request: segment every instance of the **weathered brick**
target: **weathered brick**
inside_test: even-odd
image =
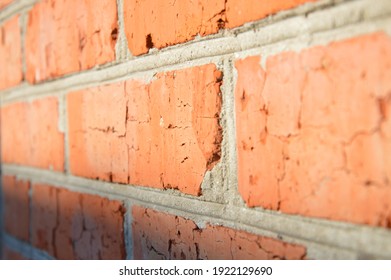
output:
[[[249,1],[229,0],[211,0],[185,1],[163,1],[147,0],[145,1],[124,1],[124,8],[125,30],[130,50],[135,55],[147,53],[150,48],[160,48],[185,42],[193,39],[198,35],[202,36],[217,33],[220,29],[236,27],[248,22],[260,19],[279,11],[291,8],[306,2],[310,2],[315,0],[291,0],[265,1],[253,0]]]
[[[192,68],[157,74],[152,82],[148,83],[135,80],[74,92],[68,95],[68,103],[70,154],[71,172],[75,175],[122,183],[127,183],[158,188],[174,188],[186,193],[196,195],[200,193],[200,188],[205,172],[211,169],[220,158],[221,130],[219,123],[221,104],[220,86],[222,73],[212,64]]]
[[[8,247],[9,246],[4,246],[2,259],[5,260],[28,260],[23,255]]]
[[[239,77],[235,89],[239,190],[243,198],[249,206],[259,206],[289,213],[384,226],[390,226],[391,222],[390,204],[391,194],[390,140],[391,68],[391,38],[383,33],[375,33],[322,46],[310,48],[299,53],[288,52],[269,57],[264,70],[260,65],[260,57],[251,57],[235,62]]]
[[[73,192],[67,190],[40,184],[33,185],[31,230],[32,232],[32,245],[39,249],[47,251],[51,255],[59,259],[125,259],[124,232],[123,228],[124,216],[124,207],[119,201],[111,201],[107,199],[92,195]]]
[[[208,225],[202,229],[197,226],[193,221],[180,217],[137,206],[134,206],[132,210],[132,217],[133,221],[132,225],[134,252],[135,259],[303,259],[306,255],[306,249],[302,246],[288,243],[278,240],[228,228],[221,226]]]
[[[12,235],[17,238],[24,241],[29,241],[29,217],[30,213],[29,196],[30,183],[27,181],[17,179],[13,176],[8,176],[4,175],[2,178],[3,208],[3,215],[5,230],[8,234]]]
[[[22,52],[21,43],[21,34],[19,22],[19,16],[15,16],[1,25],[0,28],[0,62],[1,66],[0,71],[0,90],[10,87],[18,85],[23,79],[22,67],[21,50]],[[1,9],[1,2],[0,7]]]
[[[43,0],[34,5],[33,9],[29,12],[26,36],[26,60],[27,68],[26,79],[31,83],[35,83],[46,79],[60,76],[74,72],[91,68],[114,60],[115,56],[115,46],[118,30],[116,0],[103,0],[99,1],[85,0]]]
[[[64,134],[58,130],[59,122],[59,111],[58,100],[52,97],[37,100],[30,103],[26,102],[16,103],[4,106],[1,110],[1,118],[2,122],[1,131],[1,152],[2,162],[23,165],[27,165],[40,168],[51,169],[58,171],[64,171]]]

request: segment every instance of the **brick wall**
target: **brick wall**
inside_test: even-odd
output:
[[[371,0],[287,0],[271,1],[201,0],[197,1],[69,0],[0,1],[1,198],[0,247],[4,259],[328,259],[391,258],[391,6],[387,0],[378,0],[375,6]]]

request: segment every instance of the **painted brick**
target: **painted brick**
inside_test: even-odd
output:
[[[303,259],[306,255],[306,250],[303,246],[288,243],[278,240],[220,226],[207,225],[206,228],[199,228],[193,221],[180,217],[137,206],[134,206],[132,210],[132,224],[134,256],[135,259]]]
[[[5,230],[8,234],[12,235],[17,238],[24,241],[29,241],[29,217],[30,213],[29,196],[30,183],[27,181],[17,179],[13,176],[5,176],[5,174],[2,178],[3,208],[3,215]]]
[[[21,43],[21,36],[19,21],[19,16],[15,16],[9,20],[4,23],[0,28],[0,62],[1,66],[0,71],[0,90],[10,87],[18,85],[23,79],[22,67],[21,50],[22,52]],[[1,9],[1,2],[0,7]]]
[[[15,251],[7,246],[5,246],[3,250],[3,254],[2,259],[5,260],[27,260],[23,255]]]
[[[235,91],[239,190],[248,207],[259,206],[292,214],[298,214],[389,227],[391,223],[390,203],[391,199],[390,130],[391,82],[391,38],[383,33],[375,33],[304,50],[299,53],[288,52],[269,57],[264,70],[260,65],[260,57],[249,57],[236,62],[238,77]]]
[[[311,2],[311,0],[291,0],[265,1],[253,0],[244,2],[237,0],[211,0],[185,1],[162,1],[149,0],[145,1],[124,1],[124,8],[125,31],[130,49],[134,56],[147,53],[150,48],[162,48],[184,42],[194,39],[198,35],[203,36],[216,33],[221,29],[226,27],[230,28],[239,26],[245,23],[263,18],[279,11],[291,8],[306,2]]]
[[[222,73],[212,64],[197,67],[157,74],[154,80],[149,83],[133,80],[72,93],[68,95],[70,156],[71,172],[76,175],[95,179],[160,188],[173,188],[189,194],[196,195],[200,193],[200,188],[205,172],[213,168],[220,158],[222,134],[219,122],[221,99],[220,89]]]
[[[111,201],[107,199],[92,195],[77,193],[62,189],[40,184],[33,184],[31,229],[32,233],[32,244],[39,249],[47,251],[51,255],[59,259],[125,259],[124,231],[123,229],[125,209],[121,203],[117,201]]]
[[[52,97],[37,100],[30,103],[25,102],[21,103],[16,103],[4,106],[1,110],[1,117],[2,121],[1,132],[2,142],[1,140],[2,162],[15,164],[26,165],[58,171],[64,171],[64,134],[58,130],[59,122],[59,111],[58,100]]]
[[[82,70],[86,70],[98,65],[113,61],[115,57],[115,46],[118,30],[116,0],[110,0],[94,1],[90,0],[44,0],[37,3],[29,13],[26,37],[26,60],[27,68],[26,79],[31,83],[35,83],[50,78],[58,77],[63,75]]]

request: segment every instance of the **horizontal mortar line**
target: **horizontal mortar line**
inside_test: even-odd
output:
[[[24,241],[18,239],[9,234],[5,233],[3,238],[4,244],[5,245],[12,250],[20,254],[26,258],[26,259],[41,260],[54,260],[54,258],[44,251],[41,250],[36,248],[30,244]]]
[[[212,38],[207,37],[194,41],[166,48],[158,52],[153,51],[149,54],[133,58],[128,61],[120,63],[112,63],[108,66],[103,66],[75,73],[42,83],[34,85],[30,85],[26,82],[19,86],[0,92],[0,99],[3,104],[34,98],[38,98],[47,95],[55,95],[59,93],[99,85],[117,80],[123,80],[144,72],[152,72],[151,74],[161,71],[166,71],[165,67],[180,65],[189,67],[194,65],[195,61],[209,58],[218,60],[220,56],[229,55],[247,50],[265,47],[271,47],[276,44],[294,39],[298,42],[302,41],[304,36],[309,36],[309,46],[316,45],[319,40],[322,44],[333,41],[333,36],[347,38],[351,37],[352,27],[354,35],[363,34],[384,28],[390,29],[391,6],[387,0],[379,0],[375,6],[372,0],[361,0],[359,1],[351,1],[323,10],[286,19],[270,25],[249,30],[246,26],[245,31],[240,32],[241,28],[231,31],[225,31],[228,35],[224,37]],[[382,5],[386,7],[381,9],[377,8]],[[314,36],[317,39],[311,40]]]
[[[151,208],[158,208],[174,214],[179,212],[188,214],[183,216],[197,221],[210,222],[223,225],[228,224],[243,230],[250,228],[252,232],[257,233],[264,230],[276,233],[300,240],[305,240],[348,250],[361,252],[375,256],[391,258],[391,231],[386,229],[357,224],[284,214],[279,212],[252,208],[245,208],[233,205],[226,205],[214,202],[204,201],[197,197],[183,196],[164,190],[111,183],[82,178],[51,171],[29,167],[4,164],[3,169],[5,175],[11,175],[37,182],[49,184],[54,187],[65,188],[73,191],[98,195],[112,199],[124,200],[128,199],[133,200],[139,205],[145,205]]]
[[[0,24],[1,24],[12,17],[20,13],[21,13],[30,8],[38,1],[36,0],[18,0],[20,1],[15,1],[9,4],[3,8],[0,12]]]

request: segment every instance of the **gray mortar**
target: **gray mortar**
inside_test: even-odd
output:
[[[126,259],[130,260],[134,259],[133,250],[132,226],[132,209],[133,205],[132,201],[126,200],[125,199],[124,205],[125,203],[126,210],[124,222],[124,234],[126,253]]]
[[[256,208],[244,208],[240,206],[229,205],[206,201],[186,195],[138,186],[130,186],[86,179],[50,171],[12,165],[4,165],[4,175],[15,175],[19,178],[49,184],[55,187],[64,188],[77,192],[92,194],[116,200],[125,200],[132,204],[136,204],[142,206],[191,219],[200,225],[211,224],[224,226],[299,244],[305,245],[308,251],[307,258],[335,259],[337,255],[341,258],[357,258],[365,256],[375,258],[391,259],[391,232],[386,229],[355,224],[292,215]],[[132,229],[128,228],[128,232]]]
[[[7,246],[8,247],[14,251],[17,252],[27,259],[40,260],[53,260],[54,258],[43,251],[31,246],[31,245],[27,243],[17,239],[7,234],[5,234],[4,238],[4,242]]]
[[[1,24],[9,19],[15,15],[15,14],[22,13],[29,10],[38,0],[16,0],[2,9],[0,13],[0,24]]]
[[[117,0],[118,18],[118,37],[115,50],[116,50],[116,58],[117,62],[122,62],[133,57],[128,48],[128,44],[127,39],[125,33],[124,15],[123,2],[125,0]]]

